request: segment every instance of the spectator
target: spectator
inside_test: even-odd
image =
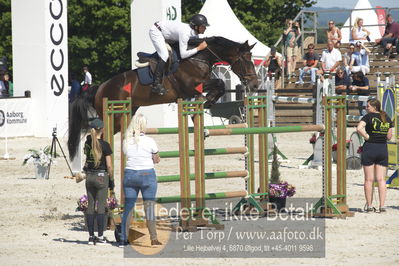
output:
[[[370,41],[369,34],[370,36],[370,32],[366,29],[363,26],[363,19],[361,18],[356,18],[354,25],[351,31],[351,38],[350,42],[355,43],[356,43],[359,41],[361,41],[363,43],[367,41]]]
[[[109,242],[103,235],[105,216],[105,211],[107,200],[108,188],[113,191],[114,187],[114,183],[112,167],[112,150],[109,143],[101,139],[103,132],[104,122],[97,118],[89,122],[90,131],[90,135],[88,135],[84,146],[84,152],[86,156],[86,161],[84,169],[86,173],[86,189],[88,197],[87,220],[87,225],[89,233],[88,245],[104,244],[108,244]],[[95,212],[97,212],[97,218],[98,238],[94,235]]]
[[[91,86],[92,82],[92,76],[87,66],[84,66],[83,68],[84,76],[85,74],[84,79],[81,83],[82,87],[82,91],[85,91]]]
[[[385,206],[386,188],[385,176],[386,176],[388,164],[388,157],[387,140],[392,139],[392,129],[394,126],[391,119],[385,112],[381,110],[381,103],[376,99],[370,99],[367,103],[367,113],[358,124],[357,131],[365,140],[361,157],[361,164],[363,165],[364,175],[364,190],[366,202],[364,210],[366,212],[373,212],[377,210],[372,206],[373,198],[373,183],[375,179],[378,183],[379,205],[379,212],[381,213],[386,212]]]
[[[349,68],[351,60],[352,55],[355,51],[355,45],[352,43],[350,43],[349,46],[349,50],[342,56],[343,60],[343,63],[347,76],[351,75],[350,74],[350,70]]]
[[[268,56],[264,65],[266,67],[268,67],[268,71],[267,74],[271,81],[272,78],[272,75],[273,73],[276,81],[280,78],[281,75],[282,59],[277,53],[276,47],[272,46],[271,48],[270,55]],[[279,83],[278,81],[276,85],[280,84]]]
[[[0,97],[5,98],[5,97],[9,97],[9,86],[8,81],[5,80],[5,74],[3,73],[1,74],[0,75]]]
[[[5,73],[4,76],[4,80],[6,85],[8,82],[8,87],[9,97],[12,97],[13,95],[13,84],[10,80],[10,77],[8,73]]]
[[[293,22],[293,20],[287,20],[287,27],[285,31],[284,32],[284,37],[285,39],[284,44],[286,51],[287,65],[287,69],[288,79],[292,78],[291,77],[291,76],[295,76],[295,72],[297,57],[299,53],[299,51],[297,43],[296,38],[300,36],[300,30],[299,23],[297,22]]]
[[[318,69],[317,67],[319,60],[319,56],[318,54],[314,52],[314,44],[309,44],[308,47],[308,52],[304,55],[303,59],[305,60],[305,65],[306,66],[301,69],[299,69],[300,73],[299,76],[299,80],[295,83],[299,84],[303,84],[303,76],[306,74],[311,74],[311,83],[313,86],[316,82],[316,74]]]
[[[397,42],[397,41],[399,37],[399,24],[393,20],[393,19],[392,15],[388,14],[386,17],[386,23],[387,23],[384,35],[381,39],[377,39],[376,42],[377,44],[381,44],[384,49],[384,55],[389,56],[389,53],[392,46],[396,43],[396,52],[399,53],[399,46]]]
[[[71,85],[71,89],[69,95],[69,102],[72,103],[80,94],[81,90],[81,86],[76,78],[76,75],[73,73],[71,73],[70,78]]]
[[[349,68],[352,73],[358,72],[360,71],[365,75],[370,72],[369,59],[369,55],[370,51],[367,47],[366,48],[362,42],[358,41],[356,44],[356,48],[355,52],[351,55],[351,60]]]
[[[337,26],[336,28],[335,24],[333,20],[330,20],[328,23],[329,29],[328,27],[327,34],[327,39],[333,42],[335,48],[339,48],[341,44],[342,34],[341,35],[341,31]]]
[[[332,41],[328,41],[327,44],[327,49],[323,51],[322,56],[320,60],[321,61],[322,73],[329,72],[335,72],[337,68],[342,60],[342,56],[340,51],[338,49],[334,48],[334,44]]]
[[[349,92],[349,86],[351,85],[351,81],[344,68],[343,67],[337,69],[335,79],[335,86],[336,94],[340,95],[340,94],[344,93],[348,94]]]
[[[124,137],[123,144],[123,151],[127,158],[124,173],[123,187],[125,198],[125,206],[122,219],[121,232],[122,230],[120,247],[124,247],[128,245],[127,231],[129,218],[137,200],[139,192],[141,191],[146,219],[147,227],[150,235],[151,245],[163,245],[157,240],[156,221],[156,217],[154,211],[157,188],[157,182],[156,173],[153,165],[160,162],[159,150],[155,141],[151,138],[145,135],[147,120],[142,114],[136,114],[131,121]]]
[[[362,95],[366,96],[370,95],[369,82],[368,78],[361,72],[357,72],[353,74],[353,79],[352,84],[349,88],[349,90],[351,94]],[[359,115],[361,115],[361,116],[366,114],[366,109],[365,111],[363,107],[367,106],[366,105],[366,102],[358,101]]]

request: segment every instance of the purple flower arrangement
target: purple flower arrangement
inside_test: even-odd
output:
[[[88,206],[88,199],[87,195],[82,195],[77,202],[78,206],[76,209],[76,211],[80,211],[84,212],[87,210]],[[118,207],[118,203],[116,198],[114,197],[108,197],[107,200],[107,205],[108,209],[112,210]]]
[[[277,184],[269,184],[269,196],[274,197],[283,198],[292,197],[296,192],[296,187],[289,184],[285,181]]]
[[[78,206],[76,210],[77,211],[83,211],[83,212],[87,210],[88,206],[88,199],[87,195],[82,195],[84,196],[81,196],[77,202]]]
[[[107,204],[108,208],[112,210],[118,207],[118,203],[116,198],[114,197],[108,197],[107,200]]]

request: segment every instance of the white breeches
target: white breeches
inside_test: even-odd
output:
[[[157,27],[154,25],[152,25],[149,31],[149,35],[152,42],[155,48],[157,53],[162,60],[166,62],[167,61],[169,56],[167,48],[165,41],[165,39],[161,31],[159,31]]]
[[[351,72],[353,73],[357,72],[362,71],[364,75],[365,75],[370,72],[370,68],[364,65],[360,65],[362,66],[353,66]]]

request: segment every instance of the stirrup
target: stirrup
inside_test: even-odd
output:
[[[162,86],[160,86],[158,93],[161,97],[162,96],[166,94],[167,93],[167,89]]]
[[[157,84],[153,83],[151,86],[151,91],[154,93],[159,94],[160,92],[160,88],[159,84]]]

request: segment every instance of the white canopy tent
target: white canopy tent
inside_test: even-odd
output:
[[[377,15],[374,10],[353,10],[350,17],[345,22],[344,26],[351,26],[347,27],[341,29],[342,34],[342,38],[341,43],[348,43],[350,39],[351,30],[357,18],[362,18],[364,27],[370,32],[370,39],[373,43],[376,39],[381,38],[381,34],[378,26],[367,26],[370,25],[375,25],[379,24]],[[356,5],[354,9],[365,9],[372,8],[371,3],[367,0],[359,0]]]
[[[267,56],[270,51],[269,47],[265,45],[253,36],[241,23],[234,13],[227,1],[228,0],[206,0],[202,8],[199,13],[206,16],[210,25],[205,32],[204,36],[221,36],[236,42],[243,43],[248,40],[250,45],[256,43],[255,47],[252,50],[252,52],[254,59],[263,59]]]

